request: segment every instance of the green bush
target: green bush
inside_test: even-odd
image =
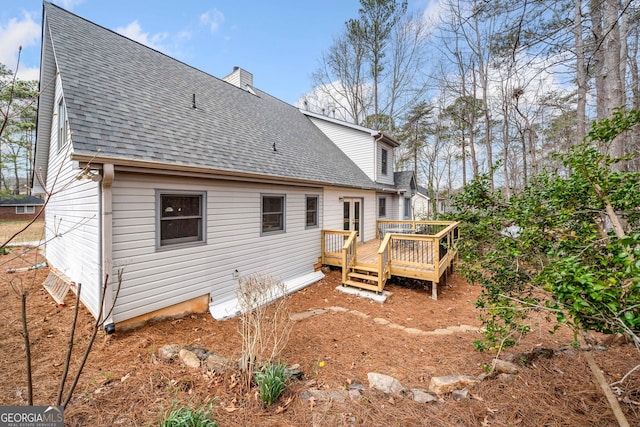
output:
[[[260,371],[255,373],[255,379],[259,389],[260,400],[267,405],[270,405],[276,401],[282,393],[286,387],[286,383],[289,377],[289,375],[285,364],[275,363],[263,365]]]
[[[160,427],[219,427],[218,423],[213,419],[211,413],[203,408],[196,409],[188,407],[179,407],[176,405],[172,405],[172,407],[160,422]]]

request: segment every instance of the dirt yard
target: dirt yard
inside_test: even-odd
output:
[[[613,426],[618,425],[581,352],[570,348],[572,334],[566,329],[552,336],[543,320],[514,352],[546,347],[558,350],[552,358],[536,360],[531,367],[524,367],[515,378],[486,380],[471,388],[470,401],[456,401],[449,395],[440,396],[439,402],[423,404],[401,396],[391,397],[368,387],[367,373],[376,372],[396,377],[404,387],[427,389],[431,376],[483,374],[483,364],[491,364],[492,355],[475,351],[472,341],[480,337],[478,332],[456,332],[444,335],[412,334],[379,321],[383,318],[399,326],[427,331],[462,325],[480,326],[473,303],[480,291],[455,275],[440,290],[438,302],[429,298],[430,292],[420,286],[388,285],[393,294],[384,305],[338,292],[339,276],[335,270],[320,282],[294,294],[290,300],[294,313],[329,307],[341,307],[350,311],[329,310],[297,321],[283,359],[289,364],[299,364],[306,379],[291,382],[278,403],[265,409],[256,399],[255,389],[244,394],[234,374],[212,375],[202,370],[185,368],[180,362],[166,363],[157,358],[157,350],[165,344],[199,344],[227,358],[237,359],[240,355],[238,320],[216,321],[207,313],[154,323],[137,329],[108,336],[100,332],[74,395],[65,412],[66,426],[155,426],[172,404],[200,406],[213,402],[213,414],[221,426]],[[35,405],[54,404],[65,355],[75,299],[69,292],[64,308],[57,305],[40,285],[47,275],[47,268],[21,273],[7,274],[6,269],[34,265],[42,260],[33,249],[25,254],[15,249],[13,254],[0,256],[0,301],[4,302],[0,315],[0,351],[3,360],[0,381],[0,405],[26,405],[24,350],[20,318],[20,299],[10,284],[28,289],[28,318],[33,360],[34,398]],[[632,345],[616,343],[592,352],[608,381],[616,381],[640,362],[640,355]],[[365,385],[362,398],[340,402],[304,401],[299,394],[311,388],[340,391],[357,378]],[[640,426],[640,372],[636,371],[621,387],[618,399],[631,425]],[[72,366],[76,367],[94,320],[83,307],[79,315]]]

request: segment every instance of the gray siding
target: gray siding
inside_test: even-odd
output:
[[[47,179],[46,188],[53,193],[45,210],[46,236],[46,256],[50,265],[63,273],[76,283],[82,283],[81,300],[94,315],[98,315],[101,289],[100,254],[99,183],[88,180],[76,180],[79,170],[73,168],[73,163],[69,160],[70,148],[68,144],[58,152],[57,145],[57,120],[52,120]],[[57,118],[58,101],[62,95],[58,78],[56,86],[56,93],[53,116]]]
[[[377,151],[376,157],[377,182],[384,184],[394,185],[394,181],[395,159],[394,152],[393,148],[383,143],[378,142],[376,147]],[[383,148],[387,150],[387,174],[385,175],[381,173],[382,166],[381,161],[382,153]]]
[[[311,121],[349,157],[371,180],[375,180],[373,141],[373,137],[368,133],[337,124],[311,117],[309,117]],[[393,181],[393,172],[391,174]]]
[[[238,281],[232,274],[237,269],[241,276],[257,273],[268,274],[284,281],[311,273],[320,255],[320,231],[322,227],[322,212],[318,213],[320,222],[317,228],[306,228],[306,195],[318,195],[322,207],[322,189],[208,180],[162,178],[116,172],[113,188],[113,252],[114,266],[124,268],[123,284],[114,314],[114,320],[118,322],[209,293],[213,304],[234,299]],[[155,198],[156,190],[178,190],[203,191],[206,195],[206,245],[156,250],[156,213]],[[265,193],[286,195],[285,233],[261,236],[261,195]]]
[[[343,230],[343,202],[339,199],[344,197],[355,198],[362,198],[364,214],[362,225],[364,240],[367,241],[375,238],[375,233],[377,210],[376,193],[371,191],[330,188],[324,190],[324,206],[323,211],[324,215],[323,228],[331,230]]]

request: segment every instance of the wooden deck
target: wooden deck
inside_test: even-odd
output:
[[[437,287],[451,266],[457,254],[455,247],[458,236],[458,222],[430,221],[378,221],[377,238],[364,243],[357,243],[356,232],[329,230],[322,230],[322,264],[342,267],[343,285],[356,287],[381,293],[387,280],[392,276],[406,277],[429,281],[432,283],[432,298],[437,300]]]

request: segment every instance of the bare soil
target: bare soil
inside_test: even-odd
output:
[[[289,364],[299,364],[307,379],[291,382],[278,403],[266,408],[256,399],[256,390],[244,391],[235,373],[216,375],[182,366],[180,362],[166,363],[157,359],[157,349],[166,344],[199,344],[223,356],[236,359],[241,355],[237,319],[217,321],[206,313],[152,323],[138,329],[107,335],[100,332],[74,395],[65,411],[66,426],[156,425],[172,404],[200,407],[213,401],[213,414],[221,426],[611,426],[618,425],[580,350],[571,350],[572,333],[565,329],[550,335],[550,326],[541,316],[533,330],[511,353],[545,346],[558,350],[552,358],[538,360],[510,380],[486,380],[471,389],[472,400],[459,402],[444,394],[437,403],[419,404],[406,397],[392,397],[368,388],[367,372],[377,372],[394,376],[407,388],[427,389],[432,376],[482,374],[484,364],[491,364],[492,354],[476,352],[471,342],[481,337],[478,332],[458,332],[447,335],[417,335],[373,321],[381,317],[401,326],[430,331],[458,325],[481,326],[473,303],[481,291],[454,274],[440,290],[438,302],[430,299],[430,290],[417,283],[392,283],[386,288],[394,294],[383,304],[337,292],[339,273],[333,270],[322,281],[292,295],[290,302],[294,313],[319,308],[342,307],[353,311],[323,313],[297,321],[283,359]],[[0,256],[0,350],[2,365],[0,380],[0,405],[23,405],[27,403],[24,345],[20,317],[20,298],[14,288],[28,289],[28,319],[33,365],[34,405],[47,405],[55,403],[75,304],[74,294],[68,293],[65,306],[59,307],[41,286],[48,273],[47,268],[7,275],[6,269],[33,265],[43,260],[34,249],[25,253],[17,249],[12,254]],[[631,344],[605,341],[606,349],[591,352],[610,383],[617,380],[640,362],[640,354]],[[362,398],[355,400],[304,403],[299,393],[310,388],[342,390],[357,377],[366,386]],[[620,386],[618,398],[631,425],[640,426],[640,371],[636,371]],[[94,319],[84,307],[80,307],[72,365],[73,374],[90,335]]]

